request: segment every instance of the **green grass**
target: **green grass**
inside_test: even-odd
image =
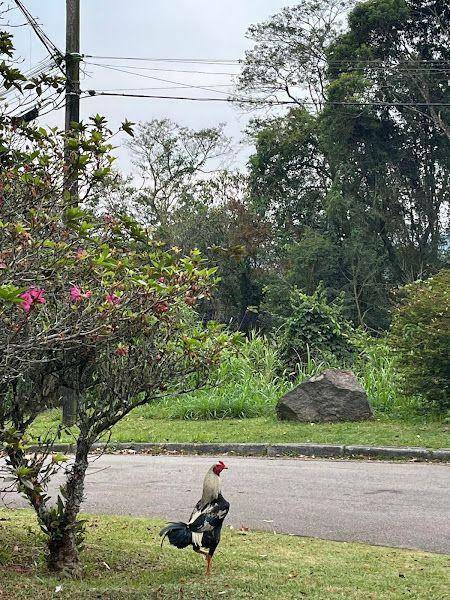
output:
[[[112,431],[111,441],[116,442],[263,442],[267,443],[300,442],[342,444],[362,444],[392,446],[421,446],[431,448],[450,447],[449,425],[437,421],[425,422],[408,422],[383,418],[372,421],[328,424],[308,424],[280,422],[274,417],[262,417],[250,419],[233,419],[198,421],[169,420],[148,418],[146,408],[140,408],[121,421]],[[60,422],[60,411],[53,411],[41,416],[34,425],[31,431],[34,436],[41,435],[51,428],[56,428]],[[63,433],[62,442],[73,442],[73,437]]]
[[[119,517],[87,517],[87,547],[82,556],[85,571],[82,580],[59,579],[48,574],[42,561],[43,539],[37,531],[33,517],[26,511],[11,512],[3,510],[0,514],[0,597],[8,600],[49,599],[75,600],[97,599],[118,600],[218,600],[222,598],[239,599],[295,600],[303,598],[310,600],[443,600],[448,597],[448,556],[350,543],[341,543],[265,533],[241,532],[226,529],[215,559],[213,575],[209,578],[204,577],[204,560],[189,549],[181,551],[168,547],[160,548],[157,534],[161,521]]]

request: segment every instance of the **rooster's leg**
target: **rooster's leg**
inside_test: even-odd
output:
[[[207,576],[210,575],[211,572],[212,558],[210,555],[206,555],[207,566],[206,573]]]

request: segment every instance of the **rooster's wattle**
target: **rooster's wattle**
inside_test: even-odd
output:
[[[191,545],[196,552],[205,555],[207,562],[206,574],[210,574],[213,555],[220,541],[221,531],[224,519],[228,513],[230,505],[222,496],[220,488],[220,473],[227,468],[223,462],[220,461],[209,469],[204,480],[202,497],[196,505],[188,523],[181,522],[169,523],[160,533],[162,544],[167,536],[170,544],[180,549]]]

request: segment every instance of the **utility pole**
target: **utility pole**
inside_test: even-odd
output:
[[[81,58],[80,51],[80,0],[66,0],[66,54],[65,58],[66,70],[66,95],[65,128],[66,134],[70,137],[76,137],[77,133],[72,129],[72,124],[80,122],[80,62]],[[76,373],[66,372],[64,381],[59,388],[62,399],[63,415],[63,423],[67,426],[73,425],[76,419],[77,405],[77,380]],[[66,174],[64,185],[64,192],[69,194],[73,205],[77,205],[79,201],[78,172],[76,163],[78,154],[66,146],[65,154]]]
[[[66,132],[70,131],[72,122],[78,123],[80,118],[80,61],[81,57],[80,52],[80,0],[66,0],[66,105],[65,128]]]

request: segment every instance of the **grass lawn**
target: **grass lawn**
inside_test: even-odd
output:
[[[365,422],[329,424],[297,424],[277,421],[275,417],[263,417],[238,420],[240,419],[198,421],[168,420],[153,418],[147,414],[148,409],[144,407],[133,412],[113,429],[111,440],[115,442],[264,442],[268,443],[299,442],[343,444],[362,444],[392,446],[421,446],[431,448],[442,448],[450,446],[450,437],[449,426],[442,422],[436,421],[420,423],[396,420],[380,419]],[[60,418],[59,411],[52,411],[40,417],[33,428],[33,435],[43,434],[50,426],[57,426]],[[73,437],[64,433],[62,441],[73,441]]]
[[[82,555],[85,573],[81,580],[58,579],[48,574],[42,561],[43,541],[35,526],[34,519],[28,511],[11,512],[4,510],[0,512],[0,598],[7,600],[34,599],[44,600],[58,598],[69,600],[98,599],[118,600],[239,599],[297,600],[303,598],[322,600],[336,599],[355,600],[394,600],[398,599],[441,600],[448,598],[449,580],[448,573],[449,557],[431,554],[350,543],[340,543],[264,533],[240,532],[226,529],[214,562],[214,573],[209,579],[204,576],[204,560],[189,549],[181,551],[166,546],[160,549],[157,533],[161,523],[153,520],[118,517],[87,517],[87,546]]]

